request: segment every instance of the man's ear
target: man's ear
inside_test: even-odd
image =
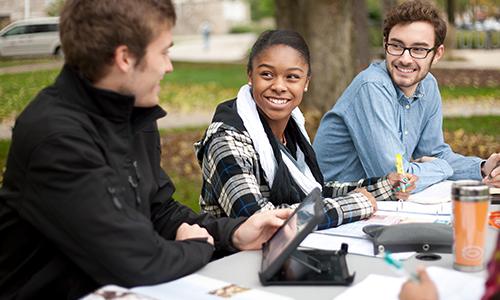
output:
[[[121,71],[126,73],[133,68],[135,64],[135,60],[133,56],[130,52],[129,49],[126,45],[119,45],[115,50],[114,56],[114,60],[116,65]]]
[[[445,49],[444,45],[441,45],[436,48],[434,57],[432,63],[432,64],[436,64],[442,57],[444,54]]]

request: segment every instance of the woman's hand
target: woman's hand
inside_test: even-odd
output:
[[[393,191],[397,199],[403,200],[407,200],[410,196],[410,192],[414,190],[416,187],[415,183],[417,182],[418,176],[409,173],[403,174],[393,173],[389,173],[387,177],[393,187]],[[404,193],[403,190],[403,185],[404,187]]]
[[[367,197],[370,202],[372,207],[373,207],[373,212],[374,214],[377,210],[377,204],[376,200],[373,195],[364,188],[358,188],[353,191],[354,192],[360,193],[362,194],[366,197]]]

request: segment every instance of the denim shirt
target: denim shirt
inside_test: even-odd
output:
[[[482,160],[476,157],[467,157],[454,153],[444,141],[442,129],[442,115],[441,98],[436,80],[430,73],[420,82],[413,96],[407,97],[392,81],[386,68],[386,62],[382,61],[371,65],[357,76],[345,91],[331,110],[322,118],[314,143],[314,147],[320,167],[326,180],[350,181],[368,177],[381,176],[395,171],[395,154],[402,153],[405,172],[412,173],[419,176],[416,192],[442,180],[481,179],[480,167]],[[437,158],[431,162],[419,163],[410,161],[423,156],[431,156]]]

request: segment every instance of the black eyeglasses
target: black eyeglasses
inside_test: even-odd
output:
[[[387,53],[391,55],[398,56],[402,56],[406,50],[408,50],[411,57],[418,59],[422,59],[426,58],[431,51],[435,50],[436,47],[431,48],[415,47],[404,47],[400,45],[388,43],[386,43],[385,48]]]

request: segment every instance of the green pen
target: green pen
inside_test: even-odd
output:
[[[394,267],[398,274],[399,274],[406,277],[413,281],[419,281],[419,279],[418,275],[414,273],[410,273],[404,269],[402,263],[391,256],[391,253],[386,251],[384,255],[384,261],[391,266]]]

